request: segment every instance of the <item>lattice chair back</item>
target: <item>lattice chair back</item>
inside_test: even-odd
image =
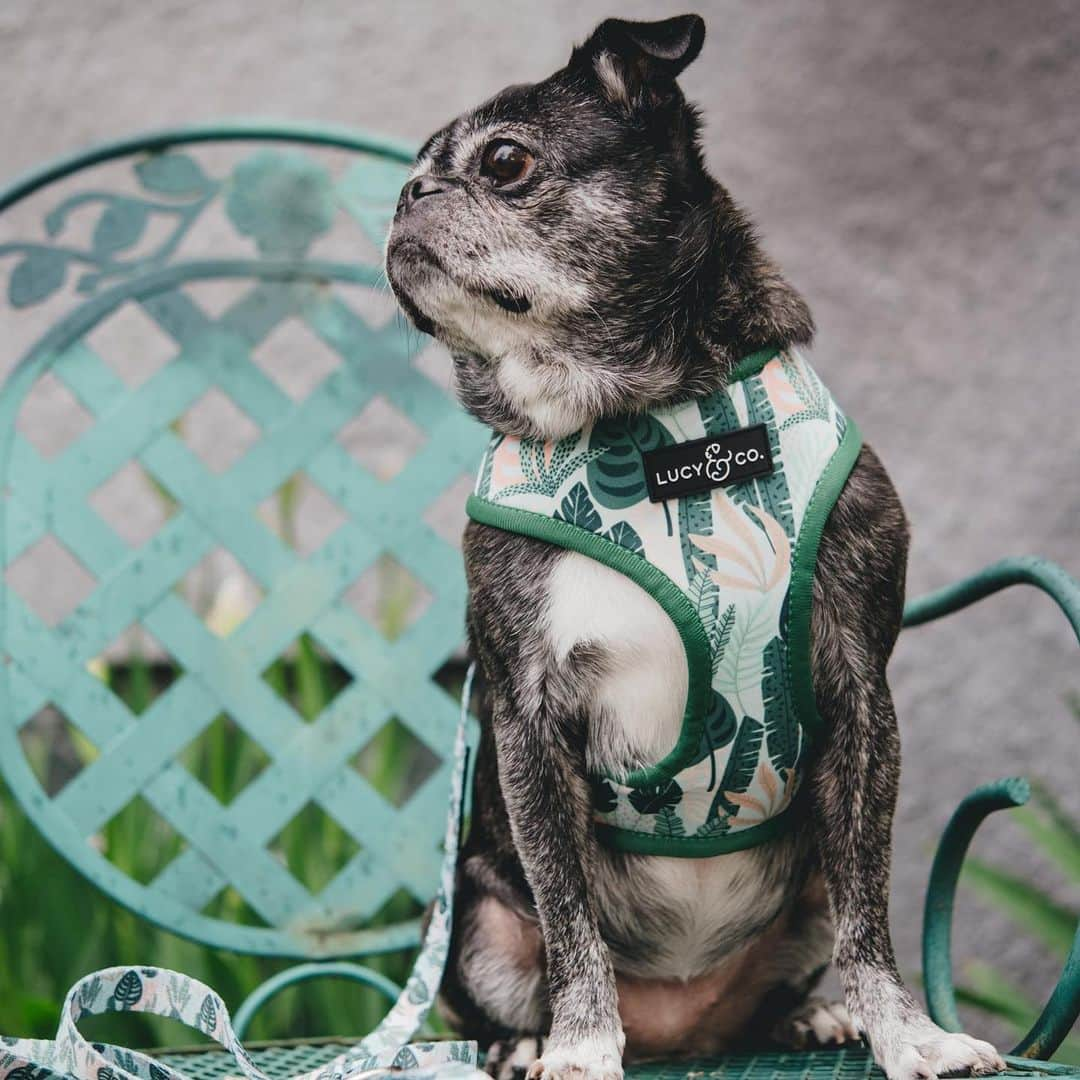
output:
[[[415,921],[364,929],[401,891],[423,904],[434,894],[448,791],[447,762],[456,723],[452,660],[462,641],[465,594],[458,545],[468,479],[485,437],[447,393],[449,362],[396,317],[381,271],[381,245],[412,153],[391,144],[345,133],[249,126],[172,132],[102,148],[29,176],[0,197],[0,259],[7,285],[6,340],[24,346],[0,396],[0,647],[0,769],[22,806],[56,849],[105,892],[151,921],[204,943],[250,953],[307,958],[363,955],[408,946],[418,939]],[[139,841],[139,859],[117,864],[113,840],[118,829]]]

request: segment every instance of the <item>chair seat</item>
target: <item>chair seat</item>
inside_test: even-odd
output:
[[[884,1077],[863,1046],[827,1050],[745,1053],[732,1054],[713,1059],[630,1065],[626,1071],[627,1080],[796,1080],[863,1080],[868,1077]],[[249,1050],[256,1065],[273,1080],[281,1080],[315,1068],[347,1050],[349,1043],[336,1041],[251,1044]],[[226,1076],[241,1076],[234,1060],[226,1051],[192,1049],[157,1053],[160,1060],[184,1073],[193,1080],[218,1080]],[[1064,1065],[1009,1057],[1006,1077],[1080,1077],[1080,1069]]]

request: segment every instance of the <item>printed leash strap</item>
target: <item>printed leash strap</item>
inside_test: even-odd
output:
[[[202,982],[179,973],[154,967],[115,967],[81,978],[66,995],[55,1040],[0,1038],[0,1080],[49,1080],[50,1074],[88,1080],[190,1080],[183,1073],[143,1053],[101,1043],[89,1043],[76,1027],[83,1017],[122,1010],[144,1012],[179,1020],[215,1040],[232,1054],[247,1080],[269,1080],[239,1042],[221,997]],[[477,1069],[477,1043],[469,1041],[410,1042],[426,1020],[441,981],[449,948],[456,862],[459,847],[467,757],[466,730],[474,667],[468,670],[462,694],[461,715],[455,741],[450,801],[440,882],[427,933],[405,989],[378,1027],[351,1049],[326,1064],[290,1080],[369,1080],[383,1073],[408,1071],[409,1080],[465,1080],[486,1076]]]

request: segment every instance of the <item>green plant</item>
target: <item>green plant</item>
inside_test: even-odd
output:
[[[1079,913],[1059,904],[1019,875],[971,855],[965,861],[962,880],[986,902],[995,906],[1062,960],[1071,947]],[[1022,828],[1038,848],[1051,860],[1066,880],[1080,886],[1080,827],[1044,787],[1033,783],[1031,803],[1012,812],[1011,820]],[[997,969],[987,963],[971,962],[964,967],[964,983],[956,988],[957,1001],[998,1018],[1019,1037],[1029,1030],[1041,1007]],[[1080,1065],[1080,1037],[1068,1037],[1054,1056],[1064,1063]]]

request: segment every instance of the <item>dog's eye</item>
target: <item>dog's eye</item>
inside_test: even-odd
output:
[[[533,154],[518,144],[507,140],[496,140],[485,148],[481,163],[480,174],[490,180],[495,187],[501,187],[523,179],[531,170],[534,164]]]

